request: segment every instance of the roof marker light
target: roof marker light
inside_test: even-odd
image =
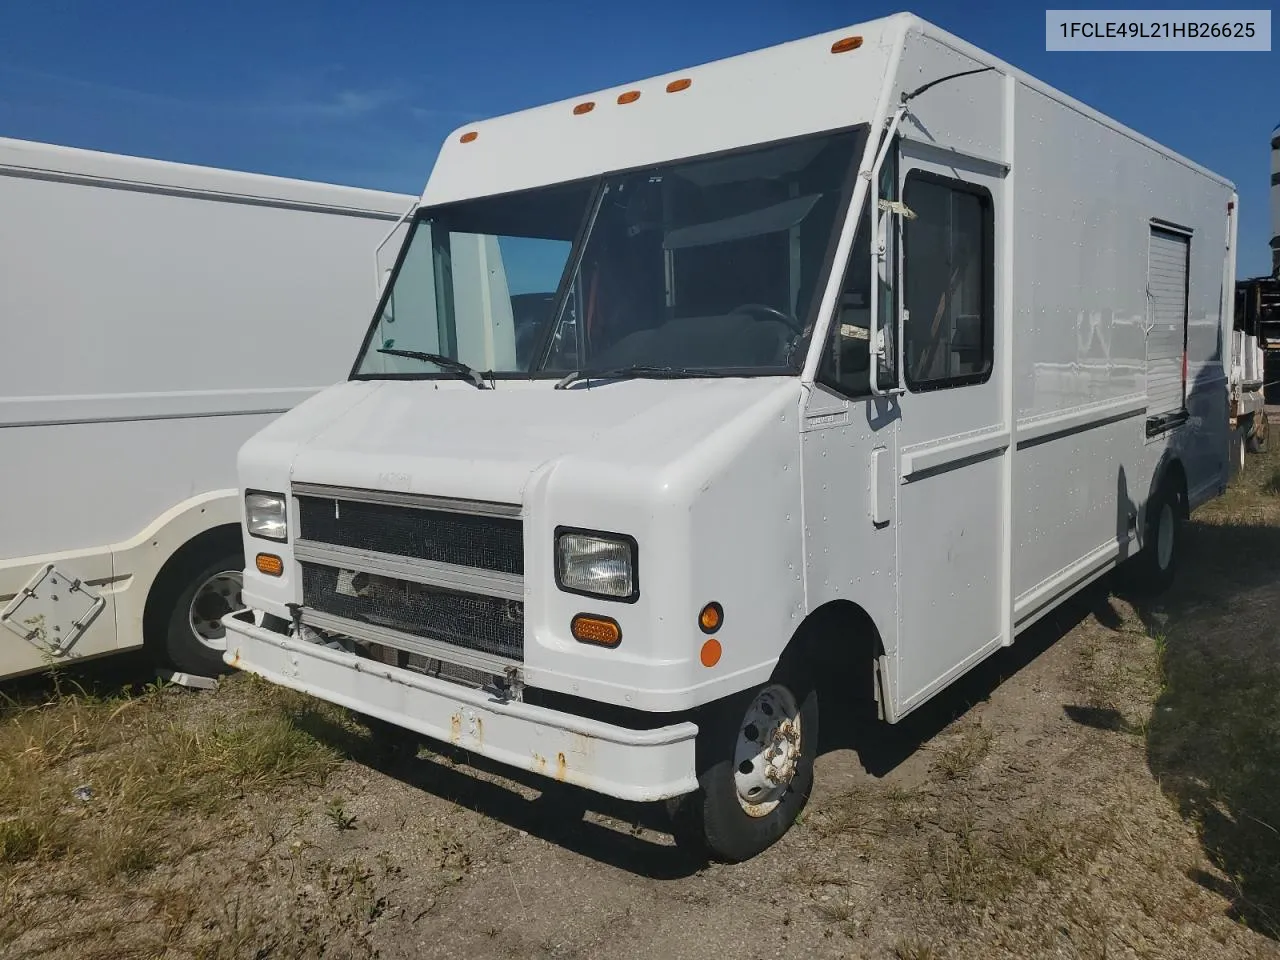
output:
[[[464,144],[472,142],[476,140],[478,136],[477,131],[470,131],[465,133],[464,133],[459,137],[459,141]]]
[[[616,102],[620,105],[630,104],[638,100],[641,95],[641,91],[637,90],[629,90],[619,95]]]
[[[831,53],[835,54],[847,52],[861,48],[864,39],[860,36],[850,36],[837,41],[831,45]]]
[[[683,91],[689,88],[692,82],[690,78],[681,78],[668,83],[665,89],[669,93],[674,93]]]
[[[594,109],[595,105],[594,101],[585,101],[576,105],[572,111],[574,115],[583,115],[589,113]]]

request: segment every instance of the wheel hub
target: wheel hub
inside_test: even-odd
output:
[[[215,574],[203,582],[195,591],[189,609],[189,623],[195,638],[204,645],[213,646],[213,641],[222,641],[225,637],[225,629],[220,620],[226,615],[244,609],[242,598],[242,573],[235,569]]]
[[[748,707],[739,728],[734,758],[736,795],[746,814],[755,817],[765,816],[775,808],[789,789],[795,776],[802,753],[802,729],[798,706],[794,697],[785,686],[770,685],[759,692]]]

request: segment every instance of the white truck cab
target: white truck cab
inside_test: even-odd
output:
[[[1187,510],[1223,488],[1227,471],[1225,337],[1230,184],[921,20],[904,14],[463,128],[445,143],[350,378],[275,421],[241,449],[238,472],[245,499],[246,601],[267,624],[229,617],[226,663],[513,766],[629,800],[671,802],[677,836],[729,861],[753,856],[783,834],[807,799],[817,747],[817,679],[839,662],[842,698],[875,697],[884,720],[896,722],[1081,587],[1129,557],[1156,586],[1172,577]]]

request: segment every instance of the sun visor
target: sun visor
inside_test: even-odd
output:
[[[677,250],[727,242],[788,230],[802,222],[822,195],[813,194],[794,198],[749,212],[720,220],[683,227],[669,232],[664,239],[664,250]]]

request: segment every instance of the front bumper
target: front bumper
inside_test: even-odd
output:
[[[454,745],[508,765],[625,800],[654,801],[687,794],[697,788],[694,747],[698,727],[689,721],[650,730],[635,730],[515,701],[503,701],[488,693],[369,660],[339,650],[292,638],[229,616],[222,621],[227,629],[225,663],[276,683]]]

